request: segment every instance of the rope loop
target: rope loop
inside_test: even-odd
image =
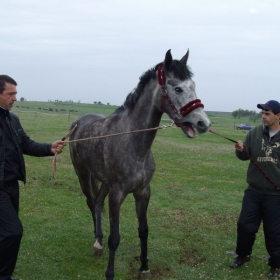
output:
[[[160,129],[165,129],[173,126],[174,122],[172,121],[173,122],[169,125],[162,125]]]

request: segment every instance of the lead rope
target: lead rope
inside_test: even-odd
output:
[[[122,135],[134,133],[136,133],[148,131],[163,129],[165,129],[173,126],[174,122],[173,122],[169,125],[164,125],[157,127],[139,130],[125,132],[112,134],[108,135],[99,136],[86,138],[71,140],[65,141],[74,131],[77,127],[77,124],[75,125],[71,131],[62,138],[62,142],[63,141],[66,143],[70,143],[82,141],[98,139],[105,138]],[[56,168],[57,152],[54,157],[52,166],[53,174],[53,179],[56,179]]]
[[[275,182],[268,177],[268,176],[260,167],[251,156],[248,151],[247,151],[244,146],[243,152],[244,151],[249,158],[250,160],[257,168],[270,183],[274,186],[276,190],[280,191],[280,187],[277,186]],[[223,136],[212,130],[209,130],[209,132],[219,136],[232,142],[237,143],[237,141],[231,139]]]
[[[153,128],[151,128],[139,130],[124,132],[113,134],[100,136],[85,138],[81,139],[77,139],[73,140],[65,141],[65,143],[69,143],[83,141],[97,139],[106,138],[116,136],[127,134],[143,132],[148,131],[163,129],[170,127],[173,125],[173,121],[171,125],[165,125]]]

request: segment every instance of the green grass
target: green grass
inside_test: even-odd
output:
[[[207,279],[266,279],[267,267],[265,257],[266,253],[262,229],[258,233],[253,253],[253,260],[240,269],[234,271],[228,267],[234,257],[229,253],[235,249],[236,231],[236,224],[240,209],[243,192],[246,187],[245,179],[248,162],[242,162],[235,157],[234,144],[209,132],[194,139],[187,139],[180,129],[173,127],[158,131],[152,148],[156,163],[156,170],[152,183],[152,193],[148,211],[149,233],[149,265],[154,279],[164,280]],[[105,279],[104,274],[107,266],[108,254],[107,245],[101,258],[94,258],[91,251],[94,241],[92,219],[71,164],[68,145],[62,154],[58,155],[57,164],[56,179],[52,180],[52,157],[38,158],[25,156],[27,171],[27,184],[21,187],[21,197],[20,216],[24,226],[24,234],[16,270],[14,276],[22,280],[83,279]],[[67,132],[72,121],[82,114],[96,112],[109,115],[116,107],[84,104],[63,104],[68,111],[74,107],[77,113],[44,112],[34,109],[14,108],[14,112],[18,114],[27,133],[35,140],[41,142],[50,142],[62,138]],[[137,279],[140,264],[138,255],[140,251],[134,202],[131,194],[122,205],[120,226],[121,242],[116,255],[115,270],[115,280],[128,280]],[[213,123],[212,129],[224,136],[238,140],[243,140],[248,132],[234,130],[234,124],[251,121],[247,119],[234,120],[232,116],[213,114],[209,116]],[[106,244],[109,230],[107,202],[103,219],[103,226]],[[50,103],[29,103],[29,107],[50,107]],[[165,115],[162,124],[168,124],[167,117]],[[27,102],[17,102],[20,105]]]

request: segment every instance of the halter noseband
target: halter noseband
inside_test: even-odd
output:
[[[177,126],[181,126],[178,122],[179,119],[187,115],[195,109],[199,107],[205,108],[203,104],[202,104],[200,99],[195,99],[189,102],[185,105],[179,109],[179,113],[169,96],[166,87],[166,79],[163,65],[159,65],[157,71],[158,69],[158,82],[162,89],[163,95],[162,93],[161,106],[162,110],[165,112],[164,108],[165,106],[165,100],[167,100],[170,106],[175,114],[176,118],[175,117],[174,122]]]

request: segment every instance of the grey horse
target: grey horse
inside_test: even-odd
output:
[[[195,84],[192,79],[192,73],[187,65],[189,50],[181,60],[173,60],[170,49],[165,56],[164,62],[158,64],[143,74],[137,86],[126,98],[125,102],[108,117],[98,114],[85,114],[72,123],[70,129],[76,128],[70,138],[70,151],[72,162],[82,190],[87,200],[87,204],[92,214],[94,225],[95,243],[93,247],[95,255],[101,255],[103,248],[103,237],[101,216],[105,198],[109,194],[109,206],[110,232],[108,240],[108,247],[110,252],[108,264],[105,275],[107,280],[112,280],[114,276],[114,264],[115,254],[120,242],[119,223],[121,206],[126,197],[130,192],[134,196],[138,221],[139,225],[138,230],[141,246],[140,260],[141,265],[139,274],[141,278],[148,278],[151,274],[148,266],[147,247],[148,233],[147,212],[150,196],[150,185],[155,169],[155,164],[151,149],[157,130],[150,129],[159,126],[163,113],[167,114],[176,125],[181,128],[185,135],[191,138],[196,137],[196,132],[201,133],[207,132],[211,124],[203,109],[203,105],[196,95]],[[112,137],[103,137],[135,130],[146,130],[138,133],[122,134]],[[101,137],[85,141],[78,141],[82,138]]]

